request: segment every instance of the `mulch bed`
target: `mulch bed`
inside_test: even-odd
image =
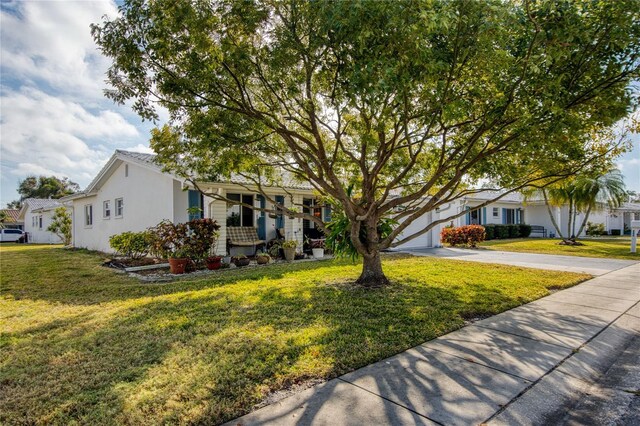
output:
[[[152,265],[157,264],[165,264],[166,260],[161,259],[151,258],[146,257],[141,259],[119,258],[109,259],[104,262],[103,266],[122,270],[126,268],[132,267]]]

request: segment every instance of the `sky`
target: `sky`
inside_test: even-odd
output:
[[[89,24],[100,22],[103,16],[114,17],[118,12],[114,1],[30,1],[22,2],[1,0],[0,11],[0,208],[19,197],[16,189],[19,181],[30,174],[66,177],[85,188],[117,148],[150,153],[148,138],[152,123],[143,121],[126,105],[120,106],[103,97],[105,74],[110,62],[97,49],[90,34]],[[640,192],[640,135],[633,135],[634,149],[618,160],[618,167],[624,172],[627,188]]]

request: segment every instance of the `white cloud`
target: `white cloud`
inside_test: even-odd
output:
[[[137,145],[129,147],[121,148],[124,150],[128,151],[144,153],[151,154],[155,154],[153,150],[148,146],[141,144],[137,144]]]
[[[39,83],[43,82],[55,90],[64,91],[66,94],[101,100],[104,75],[109,63],[107,59],[101,55],[91,37],[89,24],[101,22],[103,14],[112,17],[117,16],[117,9],[113,1],[37,2],[19,2],[13,5],[14,13],[9,12],[9,8],[2,8],[1,15],[2,25],[0,31],[2,42],[0,49],[4,74],[20,76],[21,80]]]
[[[3,142],[0,149],[3,161],[15,164],[9,174],[17,176],[24,176],[28,174],[41,174],[67,176],[76,181],[89,181],[97,172],[112,153],[114,148],[123,144],[132,145],[142,139],[139,131],[120,114],[109,110],[103,110],[92,112],[75,102],[52,96],[35,88],[24,88],[19,91],[3,90],[2,97],[2,120],[0,127]]]
[[[90,33],[90,23],[100,23],[104,14],[113,19],[118,13],[114,0],[99,1],[57,1],[3,2],[0,9],[0,50],[2,70],[0,135],[2,139],[0,154],[1,200],[3,204],[17,197],[16,182],[29,174],[42,174],[68,177],[82,186],[86,186],[117,148],[129,147],[133,150],[142,151],[147,150],[149,123],[143,124],[128,106],[117,105],[103,97],[105,74],[110,62],[96,47]]]

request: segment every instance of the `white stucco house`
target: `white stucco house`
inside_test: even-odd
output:
[[[59,207],[67,207],[61,200],[28,198],[23,203],[18,215],[19,220],[24,223],[24,231],[28,234],[28,243],[53,244],[59,244],[63,242],[59,236],[47,230],[52,221],[55,210]]]
[[[302,247],[304,229],[313,228],[312,222],[283,215],[270,215],[237,205],[229,205],[225,202],[204,196],[178,177],[164,171],[153,161],[156,155],[117,150],[100,172],[85,190],[64,198],[71,203],[73,214],[73,246],[111,252],[109,236],[127,231],[142,231],[164,220],[169,220],[175,223],[185,222],[193,218],[204,217],[214,219],[221,225],[219,243],[216,250],[218,254],[226,254],[226,224],[229,219],[237,226],[256,227],[260,238],[267,241],[276,238],[276,229],[283,229],[286,239],[296,239]],[[227,182],[203,182],[199,184],[204,192],[214,192],[256,207],[267,208],[267,200],[240,177]],[[276,200],[288,207],[292,203],[309,205],[316,215],[327,221],[331,215],[327,208],[314,207],[314,195],[309,185],[290,183],[285,189],[273,188],[273,193],[266,192]],[[190,214],[187,210],[192,207],[201,208],[201,214]]]
[[[295,239],[301,248],[304,236],[313,235],[314,225],[312,221],[261,212],[257,210],[205,196],[178,177],[164,171],[154,160],[156,155],[118,150],[84,191],[63,198],[71,207],[73,218],[73,246],[110,252],[109,237],[127,231],[142,231],[166,219],[177,223],[200,217],[215,219],[221,226],[217,254],[226,254],[227,225],[257,228],[258,238],[267,241],[276,238],[276,229],[281,229],[286,239]],[[411,224],[403,234],[409,235],[424,228],[433,221],[459,213],[467,212],[452,221],[454,226],[469,224],[512,224],[525,223],[544,227],[548,233],[554,233],[547,209],[542,201],[527,201],[519,194],[513,193],[485,207],[473,208],[495,197],[496,193],[488,191],[463,198],[426,214]],[[284,189],[275,187],[266,190],[268,197],[286,206],[304,205],[308,211],[325,221],[330,220],[331,212],[327,207],[317,205],[311,185],[290,181]],[[198,182],[205,193],[215,193],[257,208],[273,208],[251,183],[239,176],[225,182]],[[618,217],[612,212],[593,212],[590,220],[595,223],[602,219],[608,230],[621,227],[634,211],[640,216],[640,206],[630,206]],[[435,247],[440,246],[440,230],[451,223],[446,222],[402,245],[397,249]],[[566,223],[567,208],[554,208],[559,223]],[[201,213],[189,214],[190,207],[198,207]],[[233,254],[244,249],[235,247]]]

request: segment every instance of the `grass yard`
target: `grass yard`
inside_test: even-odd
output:
[[[366,291],[348,284],[358,276],[360,267],[346,261],[314,262],[223,272],[210,277],[165,284],[144,284],[101,267],[101,255],[46,246],[0,245],[1,288],[0,299],[0,424],[182,424],[186,423],[217,424],[248,412],[268,394],[301,383],[327,379],[391,355],[463,326],[465,318],[496,313],[549,294],[548,289],[568,287],[586,279],[586,275],[419,257],[387,256],[383,265],[393,284],[386,288]]]
[[[570,246],[558,245],[559,239],[539,238],[528,238],[486,241],[480,244],[480,247],[492,250],[499,250],[519,252],[550,254],[605,258],[611,258],[635,260],[640,261],[640,246],[637,253],[630,253],[630,237],[616,237],[612,238],[603,238],[583,239],[577,240],[585,244],[582,246]]]

